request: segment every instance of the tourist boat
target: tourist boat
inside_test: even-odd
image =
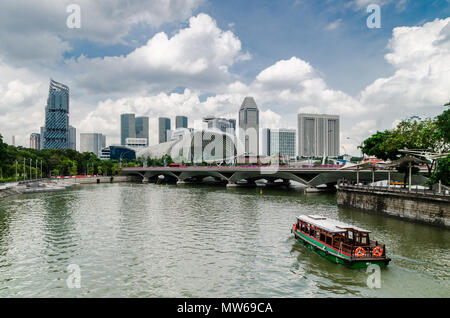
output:
[[[320,255],[335,263],[347,265],[351,268],[366,268],[371,264],[375,264],[383,268],[387,266],[391,259],[386,256],[386,251],[385,246],[370,240],[369,235],[370,231],[338,221],[317,215],[304,215],[297,217],[297,221],[291,230],[299,241]]]

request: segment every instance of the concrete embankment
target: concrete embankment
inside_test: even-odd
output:
[[[392,216],[404,219],[443,227],[450,228],[450,195],[437,195],[422,193],[391,191],[384,191],[380,190],[351,188],[339,187],[337,194],[337,202],[339,206],[349,207],[382,213]]]
[[[129,182],[134,181],[134,177],[130,176],[95,176],[93,177],[77,178],[71,179],[73,183],[80,184],[86,184],[105,183]]]
[[[33,181],[23,182],[17,184],[5,185],[0,188],[0,199],[8,197],[12,195],[23,194],[41,193],[50,192],[61,191],[74,186],[84,184],[116,183],[117,182],[128,182],[135,181],[133,177],[127,176],[116,176],[112,177],[94,176],[93,177],[75,178],[53,179],[45,179]]]
[[[7,187],[7,188],[0,189],[0,200],[7,197],[14,195],[20,194],[20,192],[14,188],[12,186],[11,188]]]

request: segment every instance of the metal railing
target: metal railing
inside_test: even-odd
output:
[[[441,197],[450,199],[450,191],[442,187],[441,192],[435,190],[431,190],[424,187],[420,188],[418,186],[414,186],[409,189],[408,184],[405,189],[403,186],[399,187],[394,185],[388,186],[364,185],[358,184],[360,185],[346,183],[344,182],[338,182],[338,188],[343,189],[351,189],[364,190],[368,192],[381,192],[392,193],[411,194],[415,194],[419,195],[437,197]]]

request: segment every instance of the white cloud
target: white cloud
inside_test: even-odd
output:
[[[450,24],[450,18],[440,20],[438,19],[419,27],[405,27],[395,28],[389,44],[390,53],[386,54],[385,58],[395,69],[394,74],[389,77],[377,79],[361,92],[361,103],[385,115],[395,116],[420,110],[426,108],[438,107],[450,99],[450,36],[446,29]]]
[[[338,19],[328,24],[324,29],[328,31],[332,31],[335,30],[340,27],[342,23],[342,19]]]
[[[68,63],[72,71],[76,75],[76,83],[92,92],[100,93],[117,93],[130,90],[135,92],[143,89],[151,92],[168,91],[178,86],[187,87],[194,89],[210,89],[228,82],[233,78],[227,69],[237,61],[248,58],[248,54],[241,52],[241,41],[230,31],[224,31],[217,26],[216,21],[206,14],[200,14],[189,19],[189,25],[185,28],[178,31],[174,36],[170,37],[165,33],[161,32],[152,37],[145,45],[138,48],[126,56],[89,59],[84,56]]]
[[[66,22],[71,13],[66,11],[68,5],[73,4],[73,0],[43,0],[37,1],[15,0],[13,1],[1,1],[0,20],[0,36],[1,40],[0,53],[3,58],[16,62],[29,60],[50,63],[59,62],[62,58],[62,53],[71,49],[68,39],[83,39],[108,44],[123,42],[134,26],[140,23],[152,27],[158,27],[167,22],[183,21],[191,15],[193,10],[197,8],[204,0],[138,0],[131,1],[115,0],[77,0],[76,2],[81,8],[81,29],[68,29]]]

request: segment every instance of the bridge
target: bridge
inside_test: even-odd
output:
[[[223,183],[230,187],[237,186],[256,186],[256,181],[261,180],[265,180],[267,185],[289,185],[291,181],[295,181],[309,188],[315,188],[322,185],[325,185],[332,190],[339,180],[344,179],[361,183],[370,183],[384,180],[399,181],[403,181],[404,174],[387,171],[371,169],[346,170],[339,167],[316,166],[308,167],[276,166],[180,166],[178,167],[128,167],[122,168],[121,175],[134,176],[144,183],[150,182],[157,183],[198,184],[207,181],[208,179],[218,183]],[[412,184],[423,184],[425,179],[422,172],[418,175],[412,176]]]

